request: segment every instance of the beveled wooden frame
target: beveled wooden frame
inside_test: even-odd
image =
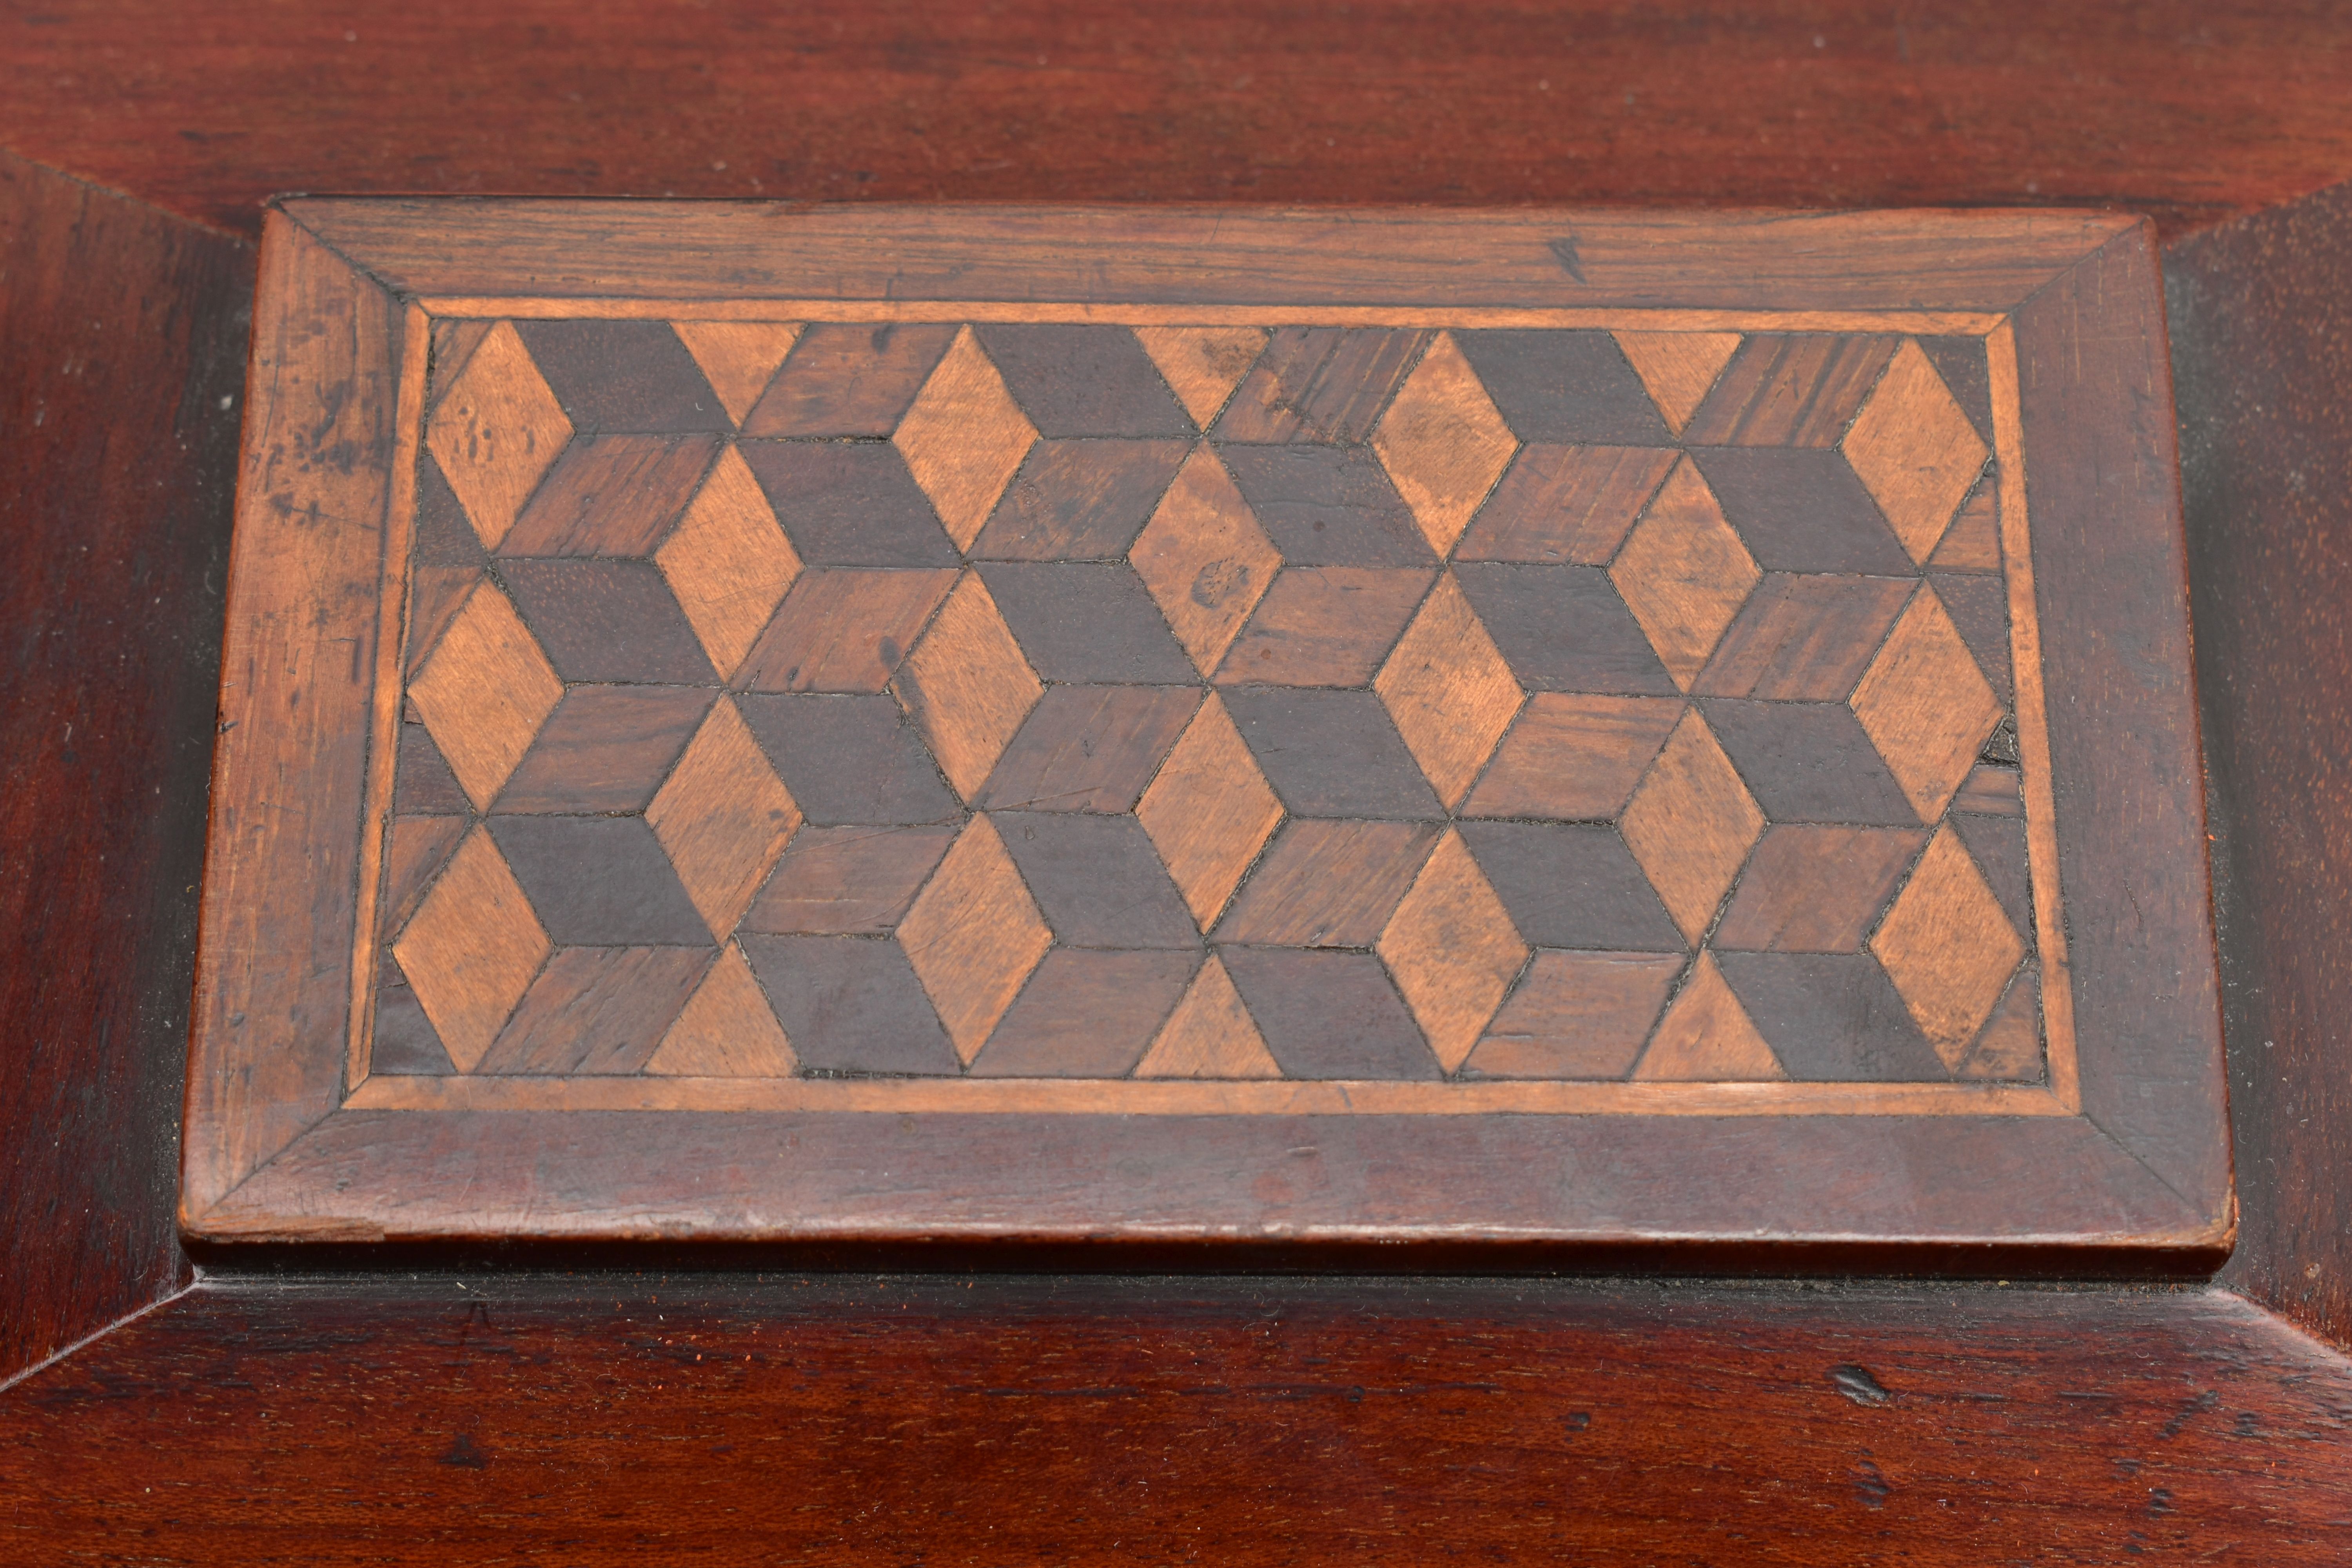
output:
[[[799,211],[764,205],[300,201],[272,212],[264,254],[231,591],[187,1116],[182,1224],[198,1240],[498,1238],[865,1243],[1128,1241],[1328,1249],[1351,1243],[1664,1257],[1871,1250],[2004,1268],[2210,1264],[2226,1253],[2233,1221],[2168,380],[2148,231],[2134,220],[2069,213],[1680,216],[892,208]],[[1918,1089],[1645,1085],[1655,1103],[1601,1115],[1571,1094],[1533,1114],[1202,1113],[1176,1085],[1161,1115],[812,1107],[780,1086],[730,1110],[648,1100],[643,1082],[388,1083],[349,1068],[364,1016],[377,859],[364,846],[385,802],[398,699],[399,587],[431,317],[497,313],[896,316],[916,303],[971,319],[1115,304],[1119,317],[1214,308],[1222,321],[1426,309],[1454,325],[1490,310],[1549,323],[1972,332],[1987,338],[2007,528],[2032,528],[2019,627],[2020,720],[2053,1049],[2049,1087],[1973,1089],[1952,1107]]]

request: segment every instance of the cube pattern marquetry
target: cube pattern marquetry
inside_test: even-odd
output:
[[[1266,1081],[2040,1082],[2045,1073],[1992,409],[1980,341],[1855,332],[963,320],[877,322],[530,319],[439,322],[420,432],[395,785],[384,837],[372,1067],[378,1073]]]

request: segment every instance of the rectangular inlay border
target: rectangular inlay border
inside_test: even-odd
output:
[[[383,848],[364,861],[359,942],[350,1072],[353,1106],[379,1109],[535,1109],[940,1110],[1165,1114],[2065,1114],[2075,1110],[2073,1027],[2062,984],[2041,1026],[2044,1037],[2031,1067],[2041,1083],[1646,1083],[1549,1079],[1415,1084],[1377,1079],[1158,1082],[1129,1078],[1037,1080],[859,1079],[705,1078],[672,1073],[650,1082],[526,1075],[444,1078],[368,1073],[377,968],[386,961],[375,890]],[[504,320],[791,322],[837,318],[957,329],[969,322],[1050,322],[1130,328],[1255,326],[1445,331],[1569,330],[1683,333],[1879,333],[1911,337],[2002,334],[2006,320],[1979,312],[1615,311],[1493,309],[1465,311],[1305,306],[1214,310],[1071,303],[875,302],[856,310],[820,300],[722,306],[698,300],[552,300],[517,298],[422,300],[407,317],[413,352],[437,323],[465,322],[476,332]],[[2013,349],[1985,343],[1991,472],[2006,500],[1998,512],[2018,725],[2034,732],[2020,745],[2033,943],[2043,975],[2064,973],[2039,649],[2032,586],[2030,530],[2018,450]],[[371,789],[375,818],[389,831],[401,689],[390,673],[416,664],[404,651],[378,689]],[[421,372],[404,378],[400,418],[407,525],[396,515],[387,542],[390,560],[408,559],[425,392]],[[409,574],[386,574],[385,626],[408,635]]]
[[[372,289],[389,289],[393,309],[381,346],[361,339],[352,351],[357,362],[375,359],[379,426],[365,444],[315,445],[304,427],[270,424],[248,431],[247,484],[241,489],[238,571],[233,581],[231,655],[245,626],[299,619],[299,603],[274,609],[248,556],[284,519],[304,515],[301,494],[389,479],[376,524],[339,505],[337,525],[374,533],[373,559],[388,564],[373,574],[376,626],[358,637],[326,637],[327,620],[313,613],[310,631],[337,657],[349,657],[363,782],[355,792],[362,829],[351,863],[351,901],[340,917],[323,903],[314,922],[323,939],[338,925],[346,932],[350,959],[332,966],[341,1026],[333,1031],[335,1048],[322,1057],[321,1038],[305,1017],[320,1016],[304,1003],[295,1015],[279,1014],[266,1028],[284,1034],[290,1026],[308,1044],[274,1053],[263,1050],[242,1084],[206,1070],[208,1062],[226,1065],[241,1055],[235,1037],[252,1029],[252,1010],[230,1006],[229,993],[253,984],[235,978],[242,964],[227,951],[214,946],[215,920],[240,899],[250,904],[251,878],[233,888],[236,866],[283,863],[264,842],[278,830],[249,809],[250,790],[226,790],[218,803],[206,900],[206,949],[200,974],[196,1079],[191,1080],[189,1213],[192,1230],[228,1237],[341,1233],[630,1235],[653,1223],[662,1235],[789,1237],[1060,1234],[1431,1237],[1478,1229],[1485,1213],[1495,1235],[1633,1246],[1638,1235],[1685,1234],[1696,1239],[1733,1223],[1714,1202],[1666,1179],[1653,1192],[1625,1188],[1639,1160],[1620,1172],[1591,1164],[1592,1150],[1572,1163],[1580,1181],[1550,1203],[1549,1219],[1502,1221],[1499,1194],[1455,1191],[1428,1194],[1430,1213],[1415,1215],[1338,1194],[1276,1205],[1283,1213],[1234,1232],[1238,1203],[1244,1211],[1261,1200],[1244,1200],[1234,1182],[1265,1192],[1264,1177],[1246,1177],[1264,1160],[1317,1137],[1309,1129],[1354,1121],[1371,1142],[1350,1140],[1356,1158],[1430,1160],[1437,1156],[1402,1130],[1419,1118],[1480,1129],[1475,1142],[1502,1163],[1490,1167],[1498,1180],[1510,1164],[1547,1144],[1546,1133],[1517,1156],[1501,1153],[1518,1135],[1506,1127],[1556,1122],[1570,1140],[1560,1149],[1643,1137],[1660,1148],[1664,1122],[1687,1122],[1701,1143],[1713,1147],[1736,1125],[1790,1130],[1775,1134],[1791,1150],[1810,1144],[1792,1130],[1806,1120],[1851,1131],[1829,1134],[1852,1144],[1847,1157],[1857,1170],[1924,1171],[1921,1160],[1937,1168],[1946,1197],[1927,1204],[1919,1194],[1897,1201],[1911,1205],[1912,1222],[1894,1223],[1881,1204],[1853,1208],[1847,1184],[1824,1188],[1792,1173],[1776,1173],[1735,1228],[1762,1237],[2039,1237],[2032,1246],[2203,1249],[2226,1226],[2226,1147],[2198,1129],[2216,1125],[2213,1104],[2200,1103],[2200,1085],[2211,1078],[2210,1025],[2196,1016],[2210,992],[2210,928],[2200,901],[2184,905],[2170,889],[2159,895],[2157,928],[2176,983],[2156,1037],[2143,1030],[2137,1040],[2084,1044],[2076,1026],[2077,983],[2069,963],[2069,936],[2105,953],[2097,985],[2116,973],[2110,935],[2116,930],[2103,912],[2112,894],[2095,877],[2086,894],[2082,854],[2067,850],[2070,813],[2090,807],[2090,795],[2129,799],[2130,780],[2113,781],[2094,771],[2068,785],[2067,741],[2053,727],[2052,690],[2071,690],[2064,659],[2042,680],[2049,600],[2037,588],[2037,569],[2049,563],[2034,552],[2054,552],[2062,566],[2080,546],[2072,543],[2084,491],[2079,477],[2098,473],[2098,459],[2084,467],[2084,448],[2118,438],[2116,430],[2063,430],[2066,421],[2044,395],[2035,414],[2034,389],[2059,365],[2048,345],[2075,341],[2073,372],[2081,401],[2113,407],[2122,361],[2147,363],[2102,339],[2112,364],[2079,349],[2090,271],[2116,280],[2126,297],[2145,279],[2144,237],[2110,220],[2086,220],[2081,215],[1996,215],[1957,218],[1859,215],[1847,218],[1780,219],[1781,234],[1748,219],[1617,219],[1607,215],[1467,215],[1451,227],[1406,215],[1378,215],[1398,239],[1398,262],[1378,281],[1360,267],[1328,268],[1369,303],[1316,298],[1314,289],[1297,286],[1299,270],[1324,267],[1324,256],[1355,253],[1363,237],[1321,215],[1256,215],[1221,233],[1232,215],[1192,220],[1181,215],[1137,216],[1133,253],[1115,260],[1096,226],[1117,218],[1101,215],[1003,214],[992,234],[944,235],[928,216],[896,209],[844,220],[836,214],[780,237],[740,222],[741,210],[597,207],[594,204],[294,203],[299,226],[273,215],[278,267],[274,279],[280,305],[330,319],[364,320],[365,309],[353,310]],[[378,918],[399,879],[386,856],[399,779],[395,761],[420,718],[403,677],[417,678],[426,659],[409,668],[406,635],[418,584],[403,566],[415,559],[426,411],[448,395],[439,381],[428,381],[436,339],[453,327],[478,334],[490,322],[932,323],[975,346],[967,356],[985,367],[975,328],[1057,324],[1118,328],[1344,328],[1417,334],[1450,355],[1489,400],[1513,395],[1497,391],[1486,366],[1472,370],[1454,335],[1517,330],[1589,333],[1889,334],[1976,339],[1982,346],[1985,519],[1998,536],[2015,697],[2001,706],[2014,715],[2013,805],[1998,808],[2023,818],[2023,858],[2031,864],[2020,895],[2030,898],[2029,970],[2039,967],[2047,1060],[2004,1080],[1841,1082],[1596,1081],[1559,1076],[1448,1078],[1433,1082],[1331,1075],[1254,1081],[1246,1079],[898,1077],[821,1071],[814,1077],[715,1076],[675,1070],[654,1075],[585,1074],[560,1068],[554,1077],[534,1068],[525,1043],[489,1041],[506,1054],[502,1072],[385,1071],[372,1062],[374,1011],[387,951]],[[878,1131],[893,1118],[929,1128],[951,1145],[980,1138],[970,1175],[971,1190],[959,1197],[935,1192],[872,1212],[833,1186],[834,1177],[747,1177],[753,1190],[774,1180],[797,1182],[790,1201],[753,1219],[727,1194],[679,1203],[676,1186],[656,1176],[565,1178],[580,1190],[566,1197],[542,1192],[535,1221],[471,1215],[428,1193],[394,1197],[383,1184],[397,1171],[412,1184],[428,1146],[444,1164],[457,1157],[446,1141],[466,1127],[507,1126],[540,1150],[539,1175],[515,1170],[499,1179],[536,1186],[566,1164],[533,1131],[541,1124],[604,1128],[622,1163],[636,1173],[671,1136],[661,1126],[722,1126],[749,1130],[773,1121],[806,1132],[819,1125],[864,1126],[877,1150],[892,1141]],[[1083,1223],[1066,1204],[1039,1209],[1041,1229],[1023,1224],[1001,1155],[982,1155],[999,1137],[976,1129],[992,1121],[1047,1161],[1082,1159],[1101,1135],[1092,1129],[1126,1124],[1139,1156],[1180,1168],[1194,1207],[1145,1221],[1135,1199],[1105,1198]],[[2118,604],[2088,617],[2179,616],[2169,448],[2133,458],[2126,468],[2146,523],[2130,521],[2117,533],[2145,541],[2146,559],[2131,563]],[[2024,1123],[2135,1124],[2123,1164],[2066,1138],[2032,1143],[2046,1162],[2054,1151],[2078,1149],[2077,1191],[2020,1193],[2011,1177],[2015,1155],[1997,1152],[2018,1140]],[[2142,816],[2150,857],[2188,847],[2202,878],[2193,779],[2185,796],[2169,778],[2131,807]],[[615,288],[609,277],[600,286],[571,293],[572,278],[552,279],[536,258],[556,261],[558,236],[573,249],[590,232],[627,265],[641,255],[648,275],[642,283]],[[705,265],[743,280],[731,296],[660,287],[667,264],[641,244],[660,222],[677,226]],[[2164,714],[2154,721],[2158,735],[2178,734],[2185,670],[2157,669],[2143,691],[2113,694],[2116,708]],[[1158,1120],[1174,1135],[1204,1121],[1233,1124],[1222,1167],[1213,1176],[1176,1144],[1142,1131]],[[272,384],[276,402],[291,413],[329,379],[281,359]],[[225,786],[251,767],[235,753],[268,738],[233,740],[242,699],[231,669],[221,773]],[[1493,878],[1500,873],[1475,847],[1453,852],[1455,881],[1486,889],[1483,896],[1496,910]],[[1899,1152],[1937,1122],[1981,1129],[1978,1154],[1956,1160],[1938,1134],[1909,1153]],[[1144,282],[1130,299],[1074,297],[1074,276],[1091,282],[1132,268]],[[298,1093],[266,1095],[273,1103],[233,1129],[235,1103],[253,1103],[257,1079],[303,1086]],[[500,230],[517,246],[518,263],[456,259]],[[487,794],[468,805],[467,843],[491,843]],[[1510,644],[1511,674],[1528,693],[1559,689],[1518,662],[1524,650]],[[1223,692],[1247,693],[1204,663],[1199,675],[1213,708]],[[1750,910],[1738,951],[1778,951]],[[304,851],[314,875],[334,837],[323,819],[305,829],[320,851]],[[1470,523],[1471,507],[1451,523],[1432,524],[1418,492],[1406,494],[1423,530],[1451,526],[1454,539]],[[835,295],[774,286],[797,268],[806,277],[824,277]],[[718,701],[731,713],[737,696],[758,696],[759,682],[729,679]],[[973,1200],[1000,1216],[995,1220],[947,1223],[944,1216]],[[2037,312],[2037,303],[2071,284],[2074,321],[2061,321],[2056,306]],[[1968,778],[1919,786],[1967,794],[1972,805],[1990,799]],[[341,566],[316,574],[292,595],[314,602]],[[312,1130],[285,1142],[264,1127],[291,1115]],[[1449,794],[1444,823],[1470,811],[1449,778],[1432,776]],[[1946,853],[1945,869],[1965,863],[1981,892],[1982,867],[1963,848]],[[1853,268],[1848,278],[1824,281],[1822,256],[1840,253]],[[257,330],[257,388],[271,345],[267,312]],[[1958,843],[1938,811],[1915,835]],[[1461,256],[1483,247],[1494,259],[1484,274],[1462,268]],[[2124,891],[2135,917],[2148,908],[2149,886],[2144,881]],[[1057,224],[1097,236],[1056,247],[1051,239]],[[1659,245],[1670,234],[1690,255],[1662,266]],[[2046,491],[2059,499],[2054,542],[2044,538]],[[1681,702],[1714,700],[1678,670]],[[1002,813],[960,774],[954,787],[992,814]],[[252,821],[257,853],[237,850],[239,820]],[[309,974],[275,980],[280,992],[304,993],[318,967]],[[2156,1181],[2158,1188],[2127,1198],[2134,1168]],[[1482,636],[1497,611],[1482,602],[1468,617]],[[1383,448],[1390,475],[1411,493],[1412,477]],[[323,758],[331,713],[311,716],[322,729],[310,748]],[[345,256],[366,256],[359,272],[332,277]],[[365,398],[326,397],[322,403],[364,413]],[[2010,265],[1995,259],[2004,243],[2032,260]],[[2159,1221],[2165,1204],[2187,1203],[2188,1217]],[[1304,821],[1284,785],[1285,823]],[[1440,549],[1444,583],[1454,582],[1454,557]],[[1459,948],[1453,927],[1435,950],[1449,956]],[[2005,1216],[1986,1184],[2007,1184]],[[1393,297],[1420,287],[1440,304]],[[1528,446],[1513,408],[1514,453]],[[1914,923],[1932,934],[1949,909]],[[320,1188],[327,1161],[335,1172],[331,1197]],[[2155,1095],[2158,1105],[2173,1107],[2149,1118],[2151,1088],[2174,1085]],[[1451,825],[1441,827],[1446,845],[1467,844]],[[1890,654],[1874,660],[1871,679],[1897,661]],[[630,1215],[611,1205],[621,1201],[620,1187],[636,1194],[622,1206],[635,1205]],[[1916,556],[1920,582],[1932,569],[1924,550]],[[1416,752],[1423,768],[1457,766]],[[1456,1060],[1475,1046],[1475,1036],[1451,1047]],[[457,238],[446,247],[431,235],[446,226]],[[1168,259],[1181,252],[1196,258],[1189,270]],[[2116,1089],[2137,1079],[2139,1089],[2118,1100]],[[577,671],[566,669],[559,690],[572,689]],[[257,420],[273,399],[256,392]],[[503,270],[528,287],[499,287]],[[2094,847],[2109,865],[2118,847]],[[1526,950],[1539,954],[1553,950],[1530,938]],[[335,1219],[357,1207],[375,1217]],[[2074,614],[2083,607],[2069,597],[2058,614]],[[1702,466],[1694,458],[1678,459],[1695,477]],[[1504,901],[1524,924],[1515,893]],[[572,549],[559,541],[548,549],[563,557]],[[2147,303],[2125,299],[2123,316]],[[1762,572],[1795,569],[1778,559]],[[1676,436],[1696,409],[1681,411]],[[2170,633],[2151,641],[2160,657]],[[1874,927],[1886,910],[1877,907],[1867,916]],[[352,302],[337,308],[329,297],[340,292]],[[2159,944],[2144,941],[2139,950],[2154,956]],[[1524,259],[1531,244],[1546,262]],[[910,253],[908,236],[920,231],[921,243]],[[1898,939],[1873,930],[1873,943]],[[1395,711],[1395,691],[1378,694]],[[981,582],[971,566],[958,581]],[[2027,516],[2029,499],[2036,509],[2032,528]],[[308,515],[325,521],[312,500]],[[559,797],[539,810],[558,810]]]

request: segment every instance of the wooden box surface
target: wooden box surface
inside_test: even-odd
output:
[[[814,209],[718,205],[289,201],[265,242],[236,547],[187,1127],[184,1221],[198,1237],[1508,1244],[1598,1251],[1907,1247],[1916,1258],[2218,1258],[2233,1225],[2163,321],[2144,226],[2074,214],[1755,216]]]

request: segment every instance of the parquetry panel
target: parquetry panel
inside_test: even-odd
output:
[[[2047,1070],[2011,710],[1999,510],[1988,448],[1926,353],[1903,334],[1389,327],[1315,320],[1020,327],[911,309],[886,324],[706,320],[471,321],[437,338],[469,352],[421,414],[418,582],[461,517],[489,554],[454,608],[435,608],[405,691],[421,771],[394,795],[379,921],[407,995],[384,1072],[439,1059],[462,1071],[1091,1079],[1112,1109],[1128,1083],[1394,1075],[1442,1098],[1449,1085],[1844,1079],[2040,1081]],[[1814,1005],[1838,1049],[1788,1047]],[[1899,997],[1897,1013],[1854,1022],[1854,996]]]
[[[2145,229],[2106,215],[951,209],[295,198],[270,213],[260,268],[194,1002],[184,1217],[205,1242],[479,1239],[1158,1247],[1413,1259],[1497,1246],[1765,1265],[1868,1247],[1896,1266],[2068,1268],[2117,1251],[2189,1268],[2226,1251],[2231,1207],[2187,616],[2157,272]]]

